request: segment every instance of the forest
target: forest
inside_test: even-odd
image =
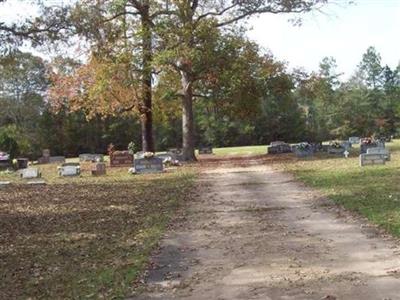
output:
[[[188,148],[187,159],[192,159],[193,148],[203,145],[218,147],[267,144],[275,140],[290,142],[315,142],[359,136],[396,135],[400,114],[400,66],[394,69],[382,64],[380,52],[372,46],[366,50],[352,76],[346,79],[337,70],[335,58],[327,57],[320,62],[318,71],[308,72],[302,69],[289,69],[287,63],[276,59],[273,54],[246,37],[246,23],[236,22],[252,14],[270,12],[308,12],[323,1],[272,1],[275,6],[252,6],[239,2],[236,7],[225,7],[217,1],[201,6],[194,0],[191,7],[186,5],[192,1],[167,1],[167,9],[159,4],[164,1],[98,1],[96,5],[87,0],[61,9],[43,7],[41,16],[27,27],[0,28],[0,39],[3,43],[0,62],[0,149],[16,156],[39,157],[43,148],[49,148],[52,153],[72,157],[84,152],[106,153],[108,144],[112,143],[119,149],[126,149],[129,143],[133,142],[137,151],[161,151],[171,147]],[[55,55],[43,58],[17,48],[27,39],[34,46],[72,44],[70,55]]]

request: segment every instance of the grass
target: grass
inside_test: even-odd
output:
[[[1,175],[0,180],[9,180],[14,183],[0,190],[0,278],[0,299],[121,299],[130,294],[137,280],[147,263],[151,253],[172,218],[176,215],[183,203],[191,197],[194,185],[195,171],[189,168],[182,168],[162,174],[133,176],[128,174],[127,168],[107,168],[107,176],[93,177],[87,171],[88,165],[84,166],[82,176],[77,178],[59,178],[56,173],[56,165],[39,166],[48,185],[44,186],[27,186],[15,175]]]
[[[296,177],[310,186],[317,188],[336,203],[341,205],[366,217],[372,222],[382,227],[395,236],[400,236],[400,174],[399,170],[400,166],[400,140],[397,140],[386,145],[392,151],[392,160],[381,166],[372,166],[360,167],[357,151],[353,151],[352,156],[347,159],[341,157],[337,158],[328,157],[327,155],[317,156],[311,159],[293,161],[282,164],[282,167],[286,170],[293,173]]]
[[[218,156],[233,155],[259,155],[266,154],[267,152],[267,146],[265,145],[259,145],[257,146],[250,146],[234,147],[214,148],[213,150],[214,154]]]

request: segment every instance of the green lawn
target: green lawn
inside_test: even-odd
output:
[[[127,173],[128,168],[108,168],[106,176],[92,177],[88,171],[89,165],[83,165],[83,175],[77,178],[61,178],[56,175],[56,164],[39,166],[48,184],[44,186],[27,186],[14,174],[0,176],[0,180],[10,180],[14,184],[0,189],[0,299],[124,299],[135,286],[135,281],[146,265],[150,254],[158,242],[167,225],[178,212],[183,203],[192,197],[196,172],[190,167],[168,170],[165,174],[145,175],[131,175]]]
[[[400,236],[400,139],[386,145],[392,152],[392,160],[383,166],[372,166],[360,167],[357,151],[353,152],[349,159],[341,158],[333,158],[327,155],[317,156],[311,159],[303,160],[289,161],[281,165],[286,170],[293,173],[296,177],[310,186],[318,188],[320,190],[332,200],[350,210],[357,212],[366,217],[374,223],[379,225],[396,236]]]
[[[265,145],[260,145],[258,146],[250,146],[234,147],[214,148],[213,150],[214,154],[218,156],[231,155],[259,155],[266,154],[267,152],[267,146]]]

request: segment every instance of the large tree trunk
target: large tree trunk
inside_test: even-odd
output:
[[[155,152],[153,133],[152,103],[152,35],[151,22],[149,12],[149,4],[148,0],[144,0],[143,9],[141,12],[142,36],[142,46],[143,50],[142,57],[142,98],[143,96],[141,112],[142,147],[142,151],[147,152]]]
[[[195,155],[194,140],[194,129],[193,106],[193,90],[191,77],[187,71],[181,71],[182,97],[182,122],[183,154],[183,161],[195,161],[196,159]]]

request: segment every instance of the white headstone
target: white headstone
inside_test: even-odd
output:
[[[80,174],[80,168],[79,166],[67,165],[68,166],[63,166],[59,167],[59,175],[62,176],[79,176]]]
[[[29,168],[25,169],[22,169],[21,172],[21,177],[24,179],[30,179],[39,178],[41,176],[39,170],[36,168]]]

